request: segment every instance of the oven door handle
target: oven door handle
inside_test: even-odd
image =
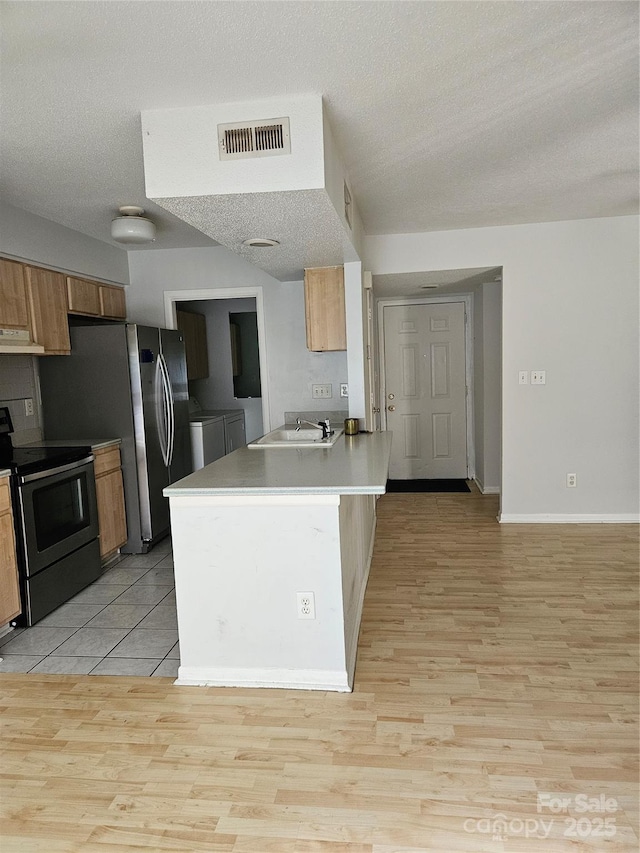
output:
[[[32,482],[61,473],[73,470],[94,461],[94,456],[91,454],[80,460],[60,466],[54,468],[50,468],[45,471],[19,476],[18,481],[20,485],[26,484]]]

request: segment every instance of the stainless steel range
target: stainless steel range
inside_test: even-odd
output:
[[[11,485],[23,615],[14,621],[18,624],[34,624],[98,578],[101,572],[92,448],[84,446],[62,447],[31,447],[13,448],[11,439],[12,425],[8,408],[0,406],[0,467],[11,470]]]

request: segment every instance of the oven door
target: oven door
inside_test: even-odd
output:
[[[21,513],[21,530],[25,559],[25,574],[29,577],[99,536],[93,460],[91,456],[49,471],[19,477],[18,490]]]

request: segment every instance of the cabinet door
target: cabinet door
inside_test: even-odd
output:
[[[234,418],[230,420],[225,419],[225,436],[226,452],[230,453],[237,449],[246,445],[245,428],[245,423],[244,416]]]
[[[94,470],[96,478],[104,474],[117,469],[121,468],[121,461],[120,450],[118,446],[111,446],[94,449]]]
[[[97,283],[81,279],[71,277],[67,277],[68,303],[68,309],[70,313],[77,313],[91,315],[100,316],[100,308],[99,289]]]
[[[346,330],[343,267],[305,269],[305,280],[304,278],[307,346],[310,351],[335,351],[346,350]]]
[[[206,323],[205,315],[184,311],[177,310],[177,327],[183,334],[184,338],[187,368],[187,380],[208,378],[209,370]]]
[[[96,491],[99,527],[100,541],[100,554],[103,559],[114,552],[127,541],[127,537],[123,483],[121,469],[117,469],[96,478]]]
[[[103,285],[99,285],[99,292],[100,310],[101,316],[117,319],[126,319],[126,303],[125,292],[123,288]]]
[[[8,482],[8,478],[2,478],[0,482],[0,626],[4,625],[21,613],[21,608],[13,523]]]
[[[0,259],[0,328],[6,328],[30,331],[30,324],[24,272],[24,266],[16,262]]]
[[[27,288],[29,297],[33,328],[33,340],[45,347],[45,354],[57,355],[70,353],[70,340],[67,313],[67,296],[64,276],[59,273],[35,267],[27,267]]]

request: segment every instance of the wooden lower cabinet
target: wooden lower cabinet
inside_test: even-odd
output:
[[[0,626],[4,625],[21,613],[20,595],[15,542],[14,529],[8,476],[0,479]]]
[[[95,449],[94,454],[95,460],[94,465],[100,541],[100,554],[103,562],[111,558],[127,540],[127,535],[124,494],[121,466],[120,451],[116,445],[107,447]]]

